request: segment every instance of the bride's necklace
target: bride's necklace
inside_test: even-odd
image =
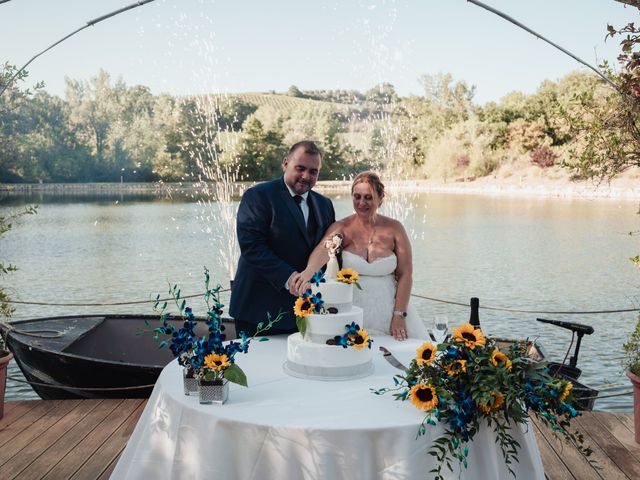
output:
[[[366,252],[366,258],[365,256],[367,263],[369,260],[369,254],[370,246],[374,243],[374,239],[376,232],[376,223],[375,218],[372,223],[372,229],[367,242],[365,250]]]
[[[374,224],[368,241],[368,245],[369,245],[373,244],[373,240],[376,232],[376,228]]]

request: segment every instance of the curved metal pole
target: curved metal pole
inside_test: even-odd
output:
[[[56,42],[34,56],[24,65],[18,70],[14,74],[9,80],[6,85],[4,85],[0,91],[0,96],[12,85],[18,75],[31,63],[37,58],[64,41],[87,27],[92,26],[100,22],[124,12],[154,1],[156,0],[141,0],[133,4],[121,8],[112,12],[96,18],[92,20],[87,21],[85,25],[77,29]],[[10,0],[0,0],[0,3],[3,3]]]
[[[567,50],[536,32],[520,22],[498,10],[477,0],[467,0],[467,2],[471,3],[495,14],[544,41],[595,72],[598,76],[608,83],[617,91],[619,91],[618,86],[601,72],[597,69]]]

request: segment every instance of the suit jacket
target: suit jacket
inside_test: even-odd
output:
[[[306,266],[310,254],[322,238],[326,230],[335,220],[335,213],[331,200],[313,191],[309,192],[310,215],[314,214],[317,225],[315,235],[310,238],[301,213],[282,178],[254,186],[244,193],[237,213],[237,236],[241,252],[232,291],[229,310],[231,316],[244,322],[255,324],[267,321],[267,312],[274,318],[282,310],[286,315],[274,328],[296,331],[293,305],[296,299],[284,287],[287,280],[294,271],[302,271]]]

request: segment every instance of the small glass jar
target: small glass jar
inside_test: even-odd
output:
[[[217,404],[221,405],[227,402],[229,390],[229,383],[226,379],[210,381],[201,379],[198,381],[199,395],[199,400],[200,404]]]
[[[183,370],[183,378],[184,394],[188,396],[193,395],[198,395],[198,381],[194,374],[193,369],[186,367]]]

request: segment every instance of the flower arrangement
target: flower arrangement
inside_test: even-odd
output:
[[[168,345],[180,365],[197,378],[207,382],[222,383],[223,379],[248,387],[246,375],[236,362],[236,353],[247,353],[252,339],[269,329],[283,317],[282,311],[273,320],[269,314],[267,323],[259,323],[255,334],[250,337],[244,332],[238,332],[239,340],[226,342],[225,328],[222,321],[223,306],[220,302],[219,295],[221,285],[210,289],[210,275],[205,267],[205,290],[204,297],[207,307],[207,315],[204,321],[207,327],[207,333],[204,337],[196,335],[195,330],[198,322],[191,308],[186,305],[186,300],[181,299],[181,292],[175,284],[169,291],[184,321],[182,326],[178,328],[169,322],[168,302],[160,306],[159,294],[156,299],[155,309],[160,311],[160,318],[162,325],[154,329],[156,341],[163,335],[170,337],[160,343],[160,348]],[[264,336],[257,341],[268,341]]]
[[[428,453],[436,458],[438,466],[431,471],[437,479],[444,479],[441,472],[444,464],[452,471],[452,458],[467,467],[468,442],[473,440],[483,420],[496,432],[505,463],[511,474],[516,476],[510,465],[516,460],[520,446],[510,433],[510,422],[527,423],[530,410],[545,424],[561,435],[588,458],[592,449],[583,446],[584,440],[581,433],[569,431],[571,419],[579,414],[575,406],[571,381],[551,377],[544,364],[534,361],[527,356],[527,341],[514,343],[507,351],[500,351],[493,340],[485,337],[482,331],[467,323],[454,329],[450,340],[435,346],[427,341],[417,350],[417,354],[406,373],[394,377],[395,387],[372,390],[377,395],[393,392],[396,400],[409,401],[426,415],[418,430],[418,437],[426,433],[427,425],[435,425],[437,421],[446,425],[445,433],[433,442]]]
[[[332,344],[340,346],[344,348],[353,347],[360,351],[365,347],[370,349],[373,342],[366,330],[362,329],[354,321],[349,325],[345,325],[346,329],[346,333],[343,335],[334,337]]]

